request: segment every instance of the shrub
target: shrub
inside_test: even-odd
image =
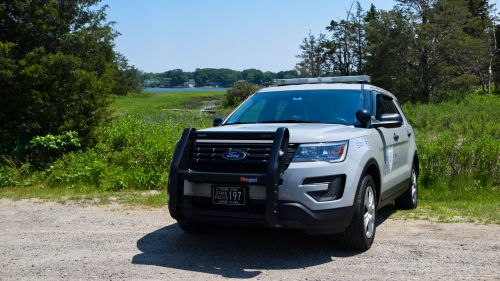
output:
[[[64,153],[78,149],[81,147],[80,141],[77,137],[78,133],[73,131],[69,131],[64,134],[60,135],[53,135],[49,134],[43,137],[41,136],[37,136],[32,139],[27,146],[28,155],[29,162],[36,167],[40,167],[48,163],[53,162],[57,158],[63,155]]]
[[[237,105],[242,102],[247,98],[262,88],[262,86],[248,82],[243,82],[245,83],[240,83],[232,85],[232,89],[228,89],[225,97],[221,99],[221,103],[223,107],[232,107]]]

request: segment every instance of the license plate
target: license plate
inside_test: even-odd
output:
[[[229,187],[213,186],[213,191],[212,196],[214,204],[233,205],[245,205],[246,196],[244,187]]]

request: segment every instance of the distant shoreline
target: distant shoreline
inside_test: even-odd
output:
[[[179,91],[225,91],[232,88],[193,88],[183,87],[181,88],[177,87],[175,88],[145,88],[141,91],[150,92],[160,92]]]

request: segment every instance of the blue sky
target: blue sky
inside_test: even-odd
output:
[[[310,31],[314,34],[326,33],[325,28],[332,19],[338,20],[344,18],[347,10],[352,2],[348,1],[298,0],[225,0],[185,0],[181,1],[157,0],[134,1],[130,0],[103,0],[102,4],[108,4],[108,20],[117,22],[115,27],[122,35],[116,39],[116,50],[122,53],[129,59],[129,63],[146,72],[159,72],[179,68],[185,71],[193,71],[197,68],[225,68],[240,70],[252,68],[275,72],[292,69],[299,60],[294,56],[300,53],[299,46]],[[389,10],[395,5],[394,1],[385,0],[374,3],[378,9]],[[360,1],[363,9],[368,10],[372,1]]]

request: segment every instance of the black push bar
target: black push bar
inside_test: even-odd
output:
[[[289,132],[287,128],[283,127],[278,128],[275,132],[198,132],[195,128],[188,127],[184,131],[179,141],[170,166],[168,185],[169,202],[168,203],[171,216],[177,220],[185,219],[182,212],[184,199],[184,180],[210,183],[211,182],[234,184],[240,184],[239,179],[241,176],[257,178],[257,184],[266,184],[265,221],[268,227],[275,228],[281,227],[278,223],[278,213],[279,185],[280,177],[284,173],[289,141]],[[218,173],[202,172],[190,170],[191,160],[197,139],[216,140],[273,140],[273,142],[265,174],[258,174],[254,173],[250,174]],[[237,217],[240,215],[236,212],[231,212],[230,216]],[[248,218],[248,214],[240,214],[242,218]],[[188,210],[191,212],[196,212],[196,210]],[[199,210],[201,214],[205,211]]]

